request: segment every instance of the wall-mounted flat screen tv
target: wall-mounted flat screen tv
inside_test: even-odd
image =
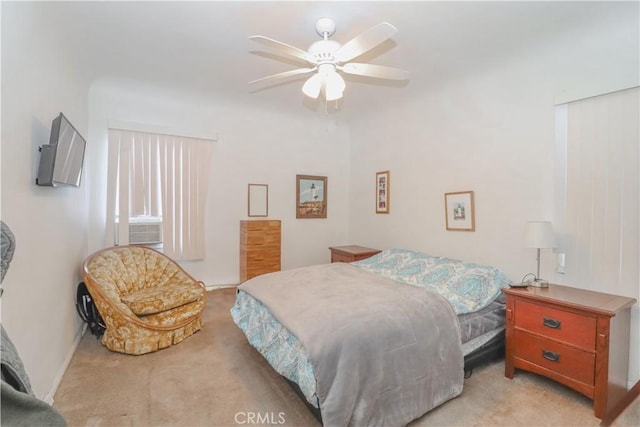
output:
[[[41,156],[36,180],[36,184],[42,186],[51,186],[66,185],[79,187],[82,173],[86,141],[61,112],[52,122],[49,144],[40,147]]]

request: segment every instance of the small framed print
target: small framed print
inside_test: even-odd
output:
[[[390,211],[390,171],[376,172],[376,214],[388,214]]]
[[[268,217],[268,185],[262,184],[248,184],[248,217]]]
[[[327,177],[322,176],[296,175],[296,218],[327,218]]]
[[[461,192],[457,192],[445,193],[445,203],[446,229],[453,231],[475,231],[474,197],[474,191],[463,191]]]

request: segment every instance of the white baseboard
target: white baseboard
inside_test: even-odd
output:
[[[216,285],[205,285],[205,289],[208,291],[227,288],[234,288],[238,286],[238,284],[220,284]]]
[[[41,399],[52,406],[54,401],[54,396],[67,369],[70,363],[75,352],[78,347],[83,336],[87,328],[87,324],[83,322],[83,325],[80,329],[79,333],[77,333],[72,346],[69,351],[65,359],[63,364],[59,370],[54,380],[51,388],[47,394]]]

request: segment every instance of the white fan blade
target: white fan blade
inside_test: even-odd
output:
[[[288,71],[272,75],[251,81],[250,80],[249,84],[254,84],[260,82],[270,82],[275,80],[279,80],[284,78],[296,75],[308,73],[315,71],[318,68],[316,67],[312,68],[301,68]]]
[[[385,66],[376,65],[361,63],[349,63],[337,68],[346,73],[349,74],[378,78],[397,80],[407,80],[410,76],[409,72],[404,70]]]
[[[382,43],[397,33],[397,29],[392,25],[386,22],[382,22],[362,33],[342,46],[334,55],[338,62],[347,62],[354,58],[359,56]]]
[[[255,41],[270,47],[280,50],[280,51],[289,55],[315,64],[315,59],[303,50],[279,41],[259,35],[255,35],[248,38]]]

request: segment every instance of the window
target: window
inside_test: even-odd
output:
[[[640,230],[639,223],[639,109],[640,89],[633,88],[564,104],[556,107],[559,149],[560,156],[564,161],[559,164],[560,172],[556,180],[559,190],[558,210],[556,220],[562,232],[562,250],[566,252],[566,281],[587,288],[602,289],[608,292],[636,296],[640,271],[638,267]]]
[[[160,239],[165,254],[176,260],[203,259],[205,250],[204,231],[205,208],[211,157],[211,142],[201,139],[116,129],[109,129],[108,189],[107,216],[108,223],[107,231],[113,238],[114,244],[144,243],[151,244]]]

